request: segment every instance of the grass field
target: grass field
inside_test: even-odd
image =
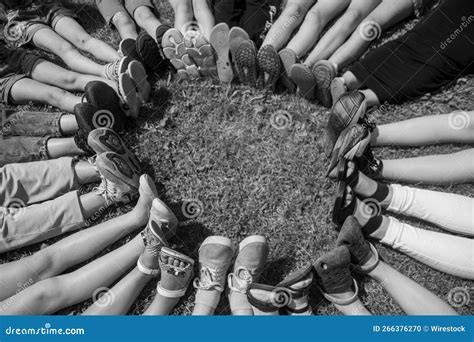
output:
[[[197,259],[197,251],[201,242],[209,235],[228,235],[236,244],[250,234],[263,234],[268,238],[271,250],[268,264],[260,282],[274,284],[291,271],[317,258],[334,247],[337,234],[330,219],[336,183],[324,178],[327,164],[320,141],[329,111],[325,108],[308,102],[295,95],[281,94],[264,96],[264,92],[234,84],[230,88],[210,79],[179,83],[172,73],[155,82],[152,102],[144,107],[136,126],[124,137],[142,162],[144,172],[154,177],[161,199],[168,203],[180,221],[178,235],[173,241],[181,251]],[[399,106],[388,106],[382,111],[375,112],[374,118],[380,124],[424,115],[446,113],[455,110],[472,110],[474,106],[473,94],[474,78],[468,77],[459,80],[448,89]],[[384,246],[377,244],[378,249],[388,263],[447,301],[449,291],[457,287],[467,287],[474,291],[474,282],[460,279],[434,270]],[[358,278],[361,290],[360,297],[372,313],[380,315],[398,315],[404,313],[378,284],[368,278]],[[73,5],[89,32],[117,47],[119,40],[118,34],[107,27],[90,1],[77,1]],[[395,147],[375,149],[375,155],[388,159],[459,151],[468,146],[437,145],[421,148],[404,148]],[[311,302],[315,315],[335,315],[339,312],[314,289]],[[153,298],[156,284],[152,282],[144,290],[131,310],[131,314],[140,314]],[[39,250],[43,245],[36,245],[0,256],[0,263],[15,260]],[[191,286],[187,294],[173,313],[189,315],[193,307],[194,290]],[[419,187],[471,196],[473,191],[471,184],[440,187]],[[187,218],[182,211],[183,204],[196,202],[202,209],[194,219]],[[379,43],[400,34],[414,23],[410,21],[400,25],[383,36]],[[90,305],[89,301],[61,311],[60,314],[78,314]],[[159,8],[164,19],[172,20],[172,13],[165,1],[160,1]],[[456,309],[462,314],[474,314],[474,297],[469,304]],[[108,219],[126,212],[131,206],[110,210],[103,219]],[[275,113],[287,112],[289,120],[281,127],[275,120]],[[222,298],[217,314],[229,314],[227,299]],[[417,220],[401,219],[429,230],[438,230]],[[125,243],[125,239],[103,253]],[[50,112],[56,109],[35,106]]]

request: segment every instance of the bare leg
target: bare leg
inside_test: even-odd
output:
[[[82,156],[87,154],[77,146],[73,137],[69,138],[54,138],[48,139],[47,144],[47,148],[49,156],[53,159],[62,157],[71,156]]]
[[[135,20],[138,25],[142,28],[154,39],[156,39],[156,31],[159,26],[161,26],[161,23],[149,7],[145,6],[142,6],[137,8],[133,14]]]
[[[33,40],[34,45],[44,50],[55,54],[61,58],[72,70],[87,74],[99,76],[104,76],[105,70],[104,66],[96,63],[84,56],[70,43],[56,33],[53,29],[43,28],[34,35]]]
[[[192,22],[194,17],[192,5],[192,0],[168,0],[174,11],[175,17],[175,28],[179,30],[184,34],[183,30],[184,30],[189,23]]]
[[[364,18],[381,3],[381,0],[352,0],[347,10],[327,32],[320,40],[309,56],[307,58],[304,63],[309,66],[313,66],[317,62],[321,60],[325,60],[329,58],[344,42],[354,31]]]
[[[104,287],[109,285],[128,270],[136,261],[144,248],[141,237],[137,236],[127,244],[119,248],[73,272],[41,281],[25,289],[13,298],[7,299],[0,303],[0,315],[41,315],[50,314],[68,306],[75,304],[92,297],[93,293],[99,288]],[[6,305],[9,301],[14,303],[14,305]]]
[[[221,292],[214,290],[202,290],[198,289],[196,295],[196,300],[194,309],[192,315],[203,316],[208,316],[213,315],[221,296]]]
[[[76,20],[70,17],[61,17],[55,25],[54,29],[58,34],[71,43],[80,50],[89,53],[99,60],[107,62],[112,62],[118,58],[119,58],[118,52],[105,42],[90,36]]]
[[[121,38],[126,40],[127,38],[135,40],[138,36],[137,28],[135,23],[128,13],[122,12],[118,12],[120,13],[116,13],[112,19],[112,22],[118,31]]]
[[[47,104],[64,110],[74,114],[74,106],[77,104],[82,102],[82,98],[57,87],[50,86],[28,78],[24,78],[16,82],[11,89],[11,97],[14,104],[27,104],[31,102]]]
[[[363,303],[359,300],[361,299],[356,299],[355,301],[350,304],[346,305],[344,305],[334,304],[337,309],[342,313],[345,315],[372,315],[365,307]],[[355,294],[353,291],[339,294],[332,294],[332,296],[342,300],[346,300],[352,298]]]
[[[200,28],[202,29],[202,33],[209,42],[211,32],[216,23],[215,24],[215,19],[209,4],[209,0],[193,0],[193,7],[194,15],[199,24]]]
[[[319,38],[320,34],[329,22],[349,5],[350,0],[319,0],[307,13],[303,23],[299,29],[297,34],[292,38],[287,47],[292,50],[300,57],[306,54],[309,50],[313,48]]]
[[[82,184],[86,184],[98,182],[100,181],[100,176],[98,172],[89,162],[85,161],[79,161],[74,164],[74,170],[78,183],[82,185]]]
[[[59,124],[62,135],[66,136],[70,135],[74,135],[79,129],[79,128],[75,115],[62,115],[60,119],[60,120]]]
[[[273,46],[277,51],[281,50],[290,39],[293,33],[303,21],[306,14],[314,1],[302,0],[288,0],[288,1],[282,13],[272,26],[267,35],[262,45],[262,46],[269,45]]]

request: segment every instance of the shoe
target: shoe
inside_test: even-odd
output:
[[[180,298],[184,296],[191,280],[193,275],[194,260],[183,254],[164,246],[159,253],[159,264],[161,272],[161,278],[157,285],[157,293],[166,298]]]
[[[163,51],[163,38],[166,32],[172,28],[172,27],[166,24],[163,24],[158,27],[157,28],[155,34],[155,41],[160,51],[160,55],[164,58]]]
[[[354,302],[358,299],[358,289],[357,284],[350,274],[350,252],[346,246],[339,246],[319,258],[314,264],[314,268],[317,276],[320,289],[325,298],[333,303],[341,305],[347,305]],[[355,295],[352,297],[346,300],[337,299],[334,295],[351,291],[353,290],[353,284],[355,288]]]
[[[206,238],[199,250],[200,278],[195,279],[193,284],[196,289],[208,291],[214,290],[220,292],[224,292],[227,272],[232,262],[234,252],[234,248],[231,240],[225,237],[214,236]]]
[[[383,169],[383,161],[373,156],[370,145],[367,145],[365,150],[360,157],[354,158],[354,162],[360,171],[370,178],[379,178]]]
[[[270,45],[265,46],[261,47],[257,55],[258,68],[261,79],[262,87],[270,91],[274,91],[278,80],[280,76],[281,72],[281,61],[279,56],[277,52],[274,47]]]
[[[364,274],[370,273],[379,263],[380,257],[375,247],[364,238],[360,224],[354,216],[349,216],[344,222],[337,240],[337,246],[346,246],[350,253],[351,263],[351,267],[359,273]],[[372,255],[375,255],[376,261],[370,265],[365,264],[370,260]]]
[[[247,287],[255,281],[257,281],[267,260],[269,250],[267,241],[264,236],[250,236],[243,240],[239,245],[239,251],[234,263],[234,267],[232,273],[229,273],[228,278],[228,285],[231,292],[246,293]]]
[[[136,157],[128,148],[124,142],[117,133],[110,129],[106,128],[101,128],[93,130],[89,133],[87,141],[88,145],[93,149],[95,153],[99,155],[106,152],[113,152],[119,155],[132,166],[133,171],[136,173],[140,173],[141,169],[140,163]]]
[[[363,119],[365,115],[367,106],[365,96],[361,91],[353,91],[342,96],[334,105],[331,111],[323,139],[324,149],[326,156],[330,157],[332,153],[335,144],[340,135]]]
[[[157,73],[166,67],[165,66],[164,59],[162,55],[162,52],[156,42],[146,31],[142,31],[138,36],[136,42],[136,48],[138,59],[148,71],[151,74]]]
[[[287,307],[292,300],[292,296],[289,290],[283,287],[273,286],[262,284],[257,283],[253,283],[248,286],[247,293],[247,299],[250,304],[256,309],[262,312],[268,313],[277,312],[281,309]]]
[[[156,232],[161,231],[165,238],[166,239],[170,239],[176,235],[178,225],[178,221],[176,217],[170,208],[162,201],[158,197],[153,200],[151,211],[150,209],[150,218],[149,225],[152,231],[156,233]]]
[[[132,59],[132,60],[136,60],[138,59],[138,55],[136,45],[136,40],[129,38],[127,38],[122,40],[119,44],[118,53],[120,57],[128,57]]]
[[[295,83],[291,79],[290,75],[291,73],[291,69],[293,65],[297,64],[297,56],[295,52],[291,49],[285,48],[279,52],[279,56],[282,63],[281,82],[290,93],[294,93],[296,91],[296,87]]]
[[[347,88],[345,84],[345,81],[343,77],[337,77],[332,80],[330,88],[332,100],[333,103],[335,103],[347,92]]]
[[[229,48],[233,62],[236,63],[236,54],[238,49],[243,42],[250,39],[249,35],[248,34],[245,30],[240,27],[236,26],[235,26],[230,29],[229,34]]]
[[[137,119],[139,114],[140,102],[138,98],[137,88],[134,82],[131,78],[128,73],[123,73],[119,75],[118,84],[118,91],[122,101],[125,114],[129,116],[134,119]]]
[[[340,231],[342,225],[345,221],[347,217],[354,215],[356,210],[357,198],[353,191],[351,187],[341,182],[339,186],[333,208],[332,217],[332,221],[336,226],[336,231]],[[348,196],[351,196],[351,200],[347,203]]]
[[[109,206],[113,204],[125,204],[129,203],[138,196],[139,180],[139,174],[133,171],[133,167],[118,154],[111,152],[105,152],[98,156],[96,160],[96,167],[101,176],[102,181],[98,188],[94,188],[94,193],[104,197],[106,206]]]
[[[325,107],[330,108],[332,105],[331,89],[331,85],[333,80],[336,76],[337,72],[336,68],[333,63],[323,60],[318,62],[313,66],[312,71],[316,81],[316,97]]]
[[[196,46],[190,47],[187,48],[187,55],[183,56],[183,61],[188,65],[196,65],[200,76],[213,76],[217,74],[217,69],[215,59],[214,52],[210,44],[206,41],[204,37],[201,37],[196,44]],[[189,61],[184,59],[189,58]]]
[[[78,123],[79,129],[85,131],[87,135],[93,130],[97,128],[109,128],[117,132],[121,132],[125,131],[126,127],[126,118],[123,112],[113,113],[108,110],[103,109],[99,109],[93,105],[89,103],[80,103],[74,106],[74,111],[77,123]]]
[[[126,117],[122,103],[116,91],[105,83],[100,81],[93,81],[86,84],[84,96],[89,104],[90,104],[99,110],[106,110],[113,114],[116,122],[120,118]]]
[[[236,51],[234,61],[236,65],[237,72],[241,83],[249,86],[256,87],[257,85],[258,72],[257,51],[255,44],[252,40],[247,40],[242,42]]]
[[[171,28],[163,34],[162,40],[163,52],[166,58],[170,60],[175,59],[181,59],[187,52],[187,50],[184,42],[184,38],[181,32],[175,28]]]
[[[350,127],[341,134],[335,144],[331,157],[330,165],[327,170],[326,177],[335,178],[337,175],[337,168],[336,167],[341,159],[349,160],[353,160],[357,157],[361,157],[366,148],[370,144],[371,136],[370,130],[364,125],[357,124],[354,126]]]
[[[277,284],[277,287],[284,288],[290,292],[291,296],[291,300],[286,307],[286,311],[291,314],[301,314],[306,313],[307,315],[310,311],[309,300],[304,307],[297,309],[293,308],[290,304],[294,299],[299,299],[309,295],[313,281],[314,276],[313,274],[314,270],[312,265],[308,265],[307,267],[304,267],[296,271],[289,274],[284,280]]]
[[[150,84],[147,79],[147,75],[145,69],[141,63],[137,61],[132,61],[129,65],[127,69],[127,73],[132,80],[135,86],[139,103],[143,104],[147,102],[150,98],[151,88]]]
[[[316,81],[314,76],[309,67],[303,64],[296,64],[291,67],[290,76],[291,80],[296,84],[298,94],[303,97],[310,101],[315,99]]]
[[[212,30],[210,36],[210,43],[215,52],[216,56],[216,63],[218,76],[221,82],[227,83],[231,83],[234,77],[232,67],[229,56],[230,49],[229,42],[229,26],[225,23],[220,23],[215,26]]]
[[[128,67],[128,65],[132,60],[131,58],[127,57],[117,58],[114,62],[109,63],[104,66],[105,73],[104,75],[106,79],[112,80],[118,82],[119,80],[119,76],[124,73],[125,73]]]

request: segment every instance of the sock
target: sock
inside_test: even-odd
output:
[[[389,193],[389,186],[385,184],[379,183],[377,183],[377,188],[374,194],[367,197],[374,199],[379,203],[382,203],[387,197]]]
[[[381,224],[382,224],[383,218],[381,215],[379,215],[369,219],[369,220],[362,229],[364,236],[369,236],[379,228],[380,228]]]

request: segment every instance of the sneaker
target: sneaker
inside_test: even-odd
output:
[[[136,49],[138,58],[137,59],[141,61],[150,74],[156,73],[160,71],[164,66],[164,59],[162,56],[162,52],[156,42],[146,31],[142,31],[137,37],[135,49]]]
[[[178,221],[176,217],[169,207],[162,201],[158,197],[153,200],[151,211],[150,209],[150,219],[149,226],[153,232],[159,235],[164,235],[165,239],[169,239],[176,235],[178,225]],[[162,234],[157,233],[160,231]]]
[[[297,54],[292,50],[287,48],[279,51],[279,56],[282,63],[281,82],[290,93],[294,93],[296,91],[296,87],[295,83],[291,79],[290,75],[291,73],[291,69],[293,65],[297,64]]]
[[[185,293],[193,276],[194,260],[183,254],[164,246],[159,253],[159,264],[161,272],[161,278],[157,286],[157,293],[166,298],[180,298],[185,295]]]
[[[93,130],[99,128],[109,128],[117,132],[125,131],[126,123],[126,119],[124,114],[122,111],[115,113],[105,109],[99,109],[93,105],[89,103],[82,103],[75,105],[74,110],[75,116],[80,130],[85,131],[87,135]]]
[[[291,80],[296,84],[299,95],[309,100],[314,100],[315,96],[316,86],[316,80],[313,74],[308,66],[303,64],[296,64],[291,67],[290,76]]]
[[[181,59],[187,52],[182,33],[178,30],[174,28],[170,28],[170,29],[166,31],[163,35],[162,40],[163,52],[166,58],[170,60],[175,59]]]
[[[140,102],[138,97],[137,88],[134,82],[131,78],[129,74],[125,73],[121,73],[119,77],[118,82],[118,91],[120,96],[122,100],[123,107],[126,114],[134,119],[138,118],[140,105]]]
[[[347,92],[347,88],[345,84],[345,79],[342,77],[335,77],[331,83],[330,90],[331,92],[332,102],[335,103]]]
[[[93,81],[86,84],[84,96],[88,103],[92,105],[99,110],[106,110],[114,114],[116,122],[118,118],[123,118],[126,116],[122,102],[119,96],[115,90],[111,87],[105,83],[100,81]]]
[[[270,45],[266,45],[261,48],[260,49],[257,56],[258,65],[258,69],[260,74],[262,87],[267,90],[274,91],[281,72],[281,61],[279,56],[277,52],[274,47]]]
[[[353,91],[346,94],[339,99],[334,105],[331,111],[325,132],[323,144],[324,144],[324,151],[327,157],[331,156],[335,144],[341,134],[346,130],[358,123],[365,115],[367,106],[365,96],[361,91]]]
[[[246,40],[240,44],[235,54],[234,62],[236,65],[238,76],[242,84],[251,86],[256,88],[257,84],[258,73],[257,50],[255,44],[252,40]]]
[[[98,188],[93,189],[95,194],[103,196],[105,200],[105,204],[109,206],[113,204],[125,204],[129,203],[138,196],[139,180],[139,174],[133,171],[133,167],[119,155],[113,152],[105,152],[98,156],[96,160],[96,167],[101,176],[102,181]]]
[[[269,250],[267,241],[264,236],[250,236],[243,240],[239,245],[239,251],[234,263],[233,272],[228,274],[228,285],[231,292],[246,293],[248,286],[255,281],[257,281],[267,260]]]
[[[325,107],[330,108],[332,104],[331,89],[331,85],[333,80],[336,76],[337,72],[336,68],[333,63],[323,60],[318,62],[313,66],[312,71],[316,81],[316,97]]]
[[[158,26],[155,33],[155,40],[158,47],[160,51],[161,56],[164,58],[163,49],[163,38],[166,32],[171,29],[171,26],[170,26],[166,24],[161,24],[163,25]]]
[[[133,60],[137,60],[138,59],[138,55],[136,47],[136,40],[129,38],[127,38],[122,40],[119,44],[118,53],[120,57],[128,57]]]
[[[236,63],[237,58],[236,54],[238,49],[243,42],[250,39],[250,38],[248,34],[245,30],[240,27],[236,26],[235,26],[230,29],[229,34],[229,48],[233,62]]]
[[[112,80],[118,82],[119,78],[120,75],[126,72],[128,65],[132,60],[130,57],[124,57],[116,59],[114,62],[109,63],[104,66],[104,75],[106,79]]]
[[[232,67],[229,56],[230,49],[229,42],[229,26],[225,23],[218,23],[212,30],[210,36],[210,43],[215,52],[216,56],[216,63],[218,76],[221,82],[227,83],[231,83],[234,77]]]
[[[141,104],[147,103],[150,97],[151,89],[150,84],[147,79],[147,74],[144,67],[140,62],[136,61],[132,61],[129,65],[127,69],[127,73],[132,80],[135,86],[138,99]]]
[[[106,152],[113,152],[119,155],[126,161],[131,165],[134,172],[139,173],[141,169],[140,164],[138,160],[134,154],[130,151],[124,142],[118,134],[112,130],[107,128],[101,128],[93,130],[89,133],[88,137],[87,142],[94,152],[99,155]]]
[[[199,252],[200,274],[200,278],[195,278],[193,286],[199,290],[224,292],[227,272],[232,262],[234,251],[234,247],[231,240],[225,237],[213,236],[207,238],[200,247]]]

